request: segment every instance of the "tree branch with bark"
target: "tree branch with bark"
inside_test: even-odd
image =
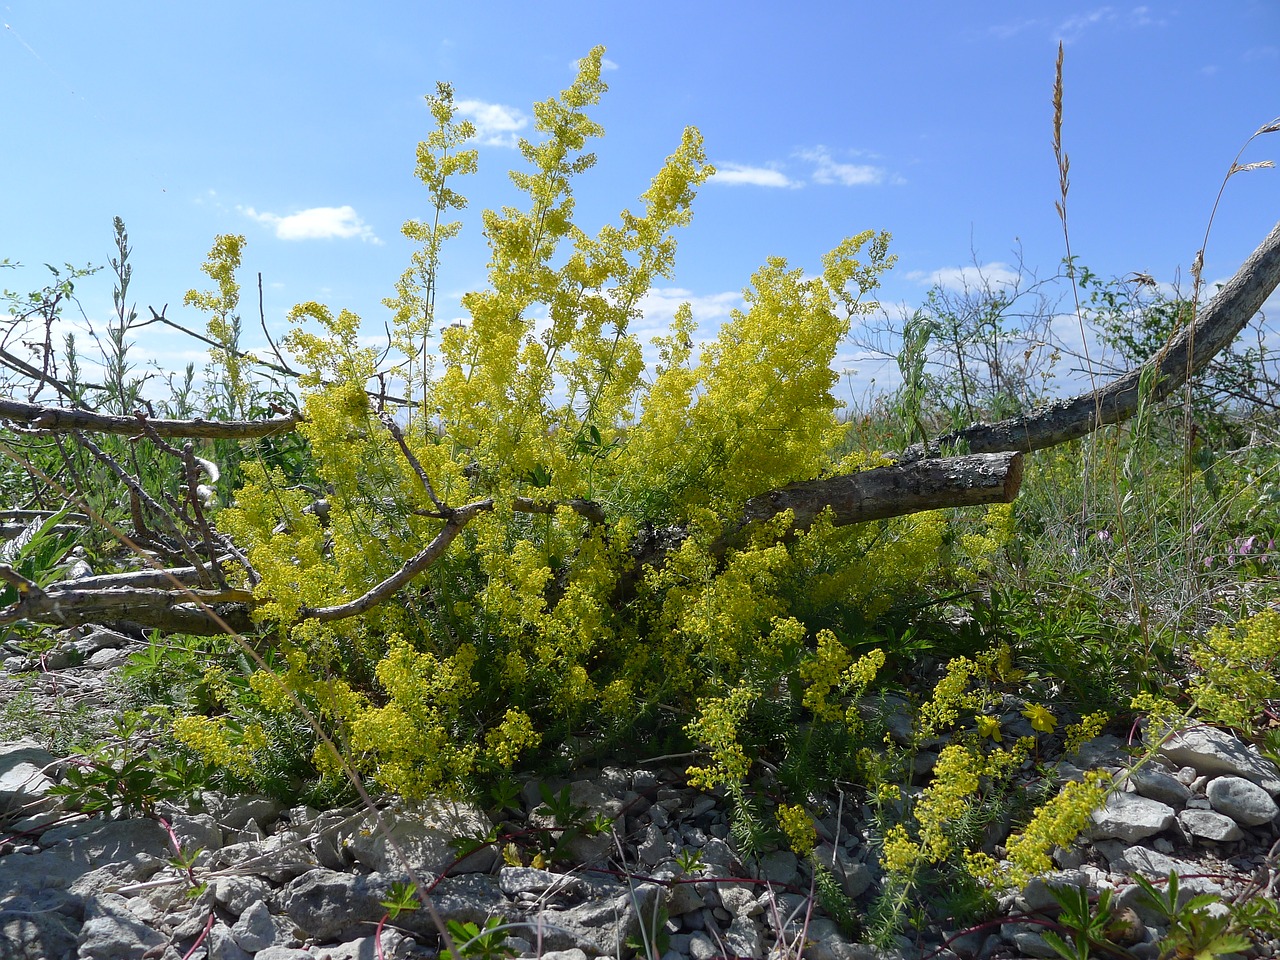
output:
[[[1022,476],[1022,454],[1085,436],[1105,424],[1120,423],[1138,410],[1142,378],[1155,376],[1150,399],[1166,398],[1230,344],[1280,282],[1280,223],[1209,304],[1153,358],[1098,390],[1050,404],[1030,415],[993,423],[979,423],[904,450],[895,464],[858,472],[811,479],[753,496],[718,548],[725,551],[740,543],[752,526],[792,510],[795,530],[805,529],[826,509],[836,525],[860,523],[942,508],[1010,502],[1017,496]],[[191,566],[152,569],[38,586],[6,567],[0,567],[0,577],[18,589],[18,599],[0,611],[0,625],[26,621],[63,625],[122,620],[145,628],[206,634],[253,630],[254,593],[244,589],[211,586],[205,560]],[[154,418],[138,411],[132,418],[0,398],[0,418],[23,431],[52,434],[82,431],[133,437],[250,440],[295,431],[304,418],[295,410],[255,422]],[[440,499],[392,418],[386,424],[426,490],[443,525],[426,546],[392,575],[347,602],[300,610],[300,618],[327,621],[357,616],[392,598],[436,562],[473,518],[494,509],[492,498],[453,508]],[[642,534],[632,548],[633,579],[647,566],[656,566],[685,539],[686,531],[669,528]],[[605,522],[606,508],[592,500],[542,501],[520,496],[513,501],[514,511],[547,515],[564,505],[594,523]],[[224,583],[236,580],[235,567],[253,580],[246,558],[225,552],[215,563],[214,578]],[[204,520],[182,553],[191,557],[195,542],[216,549],[211,523]],[[939,456],[943,450],[968,449],[962,456]]]

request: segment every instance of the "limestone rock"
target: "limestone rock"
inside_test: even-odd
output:
[[[57,909],[62,905],[47,898],[34,899],[24,896],[7,896],[0,908],[0,956],[14,960],[58,960],[75,958],[80,921]]]
[[[621,887],[625,892],[613,897],[595,898],[565,910],[541,910],[526,921],[531,939],[535,939],[541,923],[541,942],[546,950],[582,949],[590,955],[616,955],[619,945],[639,936],[641,932],[640,917],[644,917],[647,926],[652,929],[654,917],[659,915],[665,899],[665,889],[656,884],[644,883],[631,888]]]
[[[1208,726],[1197,726],[1173,734],[1164,741],[1159,750],[1161,755],[1176,766],[1192,766],[1202,775],[1233,775],[1245,778],[1259,785],[1273,797],[1280,795],[1280,772],[1272,762],[1260,754],[1256,748],[1223,731]]]
[[[1242,839],[1244,834],[1235,820],[1220,813],[1201,810],[1184,810],[1178,814],[1178,821],[1188,835],[1218,842],[1227,842]]]
[[[1213,779],[1207,786],[1205,795],[1215,810],[1244,826],[1257,826],[1267,823],[1275,818],[1280,809],[1267,791],[1253,782],[1242,777],[1224,776]]]
[[[23,739],[0,744],[0,819],[21,816],[46,808],[52,804],[52,799],[45,796],[54,783],[44,772],[55,761],[54,757],[33,740]]]
[[[1139,795],[1164,803],[1176,809],[1183,807],[1192,794],[1188,787],[1170,774],[1160,770],[1147,767],[1140,767],[1128,772],[1128,778]]]
[[[497,855],[492,847],[484,846],[460,861],[451,841],[488,833],[494,825],[483,812],[472,804],[428,799],[420,804],[397,806],[381,812],[381,821],[409,862],[405,865],[371,814],[366,814],[338,831],[342,836],[341,846],[360,864],[373,871],[390,875],[399,875],[408,869],[425,879],[445,873],[487,873],[496,863]]]
[[[1130,843],[1134,843],[1167,829],[1174,823],[1175,811],[1166,804],[1134,794],[1120,793],[1109,796],[1105,804],[1091,814],[1094,824],[1090,835],[1097,840],[1115,838]]]

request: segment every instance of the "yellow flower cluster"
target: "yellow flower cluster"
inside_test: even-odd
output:
[[[206,763],[216,768],[226,769],[237,775],[243,776],[249,774],[251,767],[250,751],[262,742],[258,734],[251,738],[247,744],[234,742],[225,718],[212,718],[195,715],[185,715],[174,719],[173,733],[177,741],[195,753]]]
[[[828,694],[839,685],[842,672],[848,667],[851,658],[844,645],[829,631],[823,630],[818,633],[815,656],[801,666],[799,673],[804,684],[803,705],[809,709],[818,720],[837,720],[843,718],[845,712],[839,705],[828,702]]]
[[[1277,668],[1277,660],[1280,656],[1280,612],[1266,610],[1229,627],[1217,626],[1192,643],[1189,654],[1197,670],[1191,681],[1190,692],[1195,706],[1206,719],[1250,732],[1269,700],[1280,699],[1280,673]]]
[[[813,820],[803,806],[783,804],[778,806],[775,816],[792,851],[801,857],[806,857],[815,849],[817,838],[817,829]]]
[[[1083,745],[1093,740],[1099,736],[1110,718],[1106,712],[1095,712],[1083,717],[1078,724],[1069,725],[1065,730],[1064,752],[1069,755],[1077,754]]]
[[[1037,810],[1032,819],[1021,833],[1010,838],[1006,845],[1009,860],[1013,866],[1012,882],[1023,884],[1032,877],[1053,870],[1053,863],[1048,856],[1055,847],[1069,847],[1090,823],[1090,814],[1104,803],[1109,786],[1109,776],[1101,771],[1090,771],[1082,781],[1071,781],[1065,784],[1059,794]]]
[[[946,673],[936,685],[931,699],[920,708],[920,725],[923,736],[933,736],[956,723],[962,710],[980,711],[984,706],[984,697],[970,689],[972,681],[983,673],[981,664],[964,657],[952,659],[947,665]]]
[[[752,763],[738,740],[739,727],[757,696],[756,691],[746,686],[739,686],[726,696],[701,700],[698,705],[698,715],[686,728],[689,735],[708,749],[712,762],[705,766],[691,766],[686,770],[691,786],[709,790],[722,783],[739,784],[744,781]]]

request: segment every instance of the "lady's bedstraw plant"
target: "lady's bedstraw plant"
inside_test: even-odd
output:
[[[412,797],[499,780],[533,750],[636,739],[637,732],[691,738],[704,756],[689,771],[694,782],[742,792],[757,752],[809,750],[831,771],[854,762],[862,720],[855,706],[886,661],[882,649],[854,657],[848,637],[827,626],[855,615],[869,625],[894,602],[941,580],[969,581],[1004,536],[1008,512],[989,511],[983,532],[952,538],[940,513],[837,529],[826,515],[797,533],[783,515],[725,549],[748,497],[802,478],[881,464],[878,454],[831,458],[843,434],[831,365],[838,347],[891,265],[887,235],[862,232],[835,245],[814,273],[772,257],[753,277],[742,304],[700,350],[689,306],[681,307],[650,358],[631,327],[653,285],[673,271],[676,230],[689,222],[695,193],[711,174],[697,130],[687,129],[638,202],[592,235],[575,224],[574,186],[596,163],[588,144],[604,132],[589,114],[604,92],[600,48],[585,57],[570,88],[533,108],[539,139],[519,144],[526,167],[510,175],[524,202],[480,214],[490,251],[488,284],[460,298],[465,321],[441,328],[435,315],[445,244],[465,227],[449,219],[467,204],[456,183],[480,163],[446,84],[428,99],[435,127],[418,150],[417,171],[431,199],[427,218],[406,222],[404,233],[422,245],[389,300],[399,363],[390,369],[360,338],[361,318],[314,302],[295,306],[286,346],[302,370],[303,435],[313,456],[316,485],[305,490],[265,463],[254,463],[218,525],[246,549],[256,571],[257,616],[277,630],[281,668],[249,679],[254,717],[232,696],[218,706],[225,717],[179,724],[178,736],[212,764],[248,755],[250,765],[313,743],[261,718],[291,715],[290,690],[314,710],[357,768],[383,789]],[[475,505],[464,530],[397,601],[344,620],[319,615],[390,577],[437,536],[463,504]],[[666,523],[688,532],[660,565],[632,571],[635,542]],[[382,409],[393,381],[415,402],[408,413]],[[771,732],[783,717],[804,721],[784,724],[799,740],[782,743]],[[234,291],[219,273],[218,305],[234,304]],[[311,764],[322,777],[337,771],[318,749]]]

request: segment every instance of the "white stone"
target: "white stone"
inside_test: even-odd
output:
[[[400,806],[381,812],[381,822],[409,861],[408,867],[420,875],[440,875],[447,870],[451,873],[487,873],[495,864],[498,856],[492,846],[482,847],[459,862],[451,840],[487,834],[494,826],[481,809],[471,804],[432,799],[415,805]],[[396,851],[372,815],[368,814],[338,831],[342,837],[341,847],[359,863],[379,873],[398,875],[405,870]]]
[[[1215,810],[1244,826],[1256,826],[1271,822],[1280,810],[1267,791],[1253,782],[1242,777],[1224,776],[1213,779],[1207,786],[1206,795]]]
[[[1227,842],[1241,839],[1244,835],[1238,824],[1229,817],[1217,812],[1201,810],[1185,810],[1178,814],[1178,821],[1189,835],[1219,842]]]
[[[1172,734],[1161,745],[1158,752],[1173,764],[1193,766],[1200,775],[1237,775],[1258,784],[1272,796],[1280,795],[1280,773],[1275,764],[1261,755],[1256,748],[1223,731],[1208,726],[1197,726]]]
[[[1134,794],[1120,793],[1110,795],[1103,807],[1093,812],[1091,816],[1095,825],[1091,832],[1092,837],[1097,840],[1115,838],[1130,843],[1135,843],[1169,828],[1174,823],[1175,811],[1166,804]]]

